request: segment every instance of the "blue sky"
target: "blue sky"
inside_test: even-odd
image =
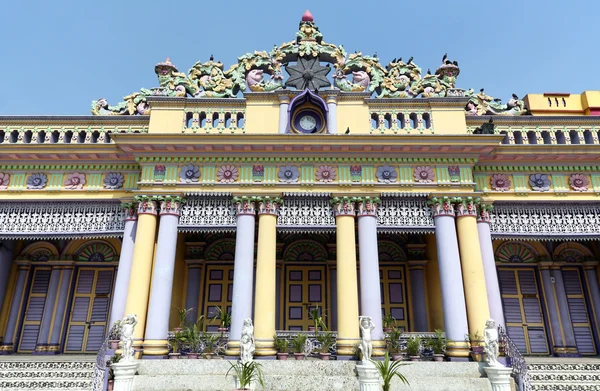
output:
[[[5,0],[1,6],[0,30],[1,40],[0,72],[3,90],[0,94],[0,115],[87,115],[93,99],[104,97],[113,105],[130,93],[158,85],[153,66],[167,57],[184,73],[198,60],[206,61],[211,53],[228,67],[242,54],[256,50],[270,50],[274,45],[293,40],[302,14],[307,7],[312,12],[325,40],[337,45],[342,44],[349,53],[359,50],[366,54],[377,53],[384,65],[395,57],[414,57],[414,62],[426,72],[427,68],[436,69],[444,52],[459,63],[461,70],[457,86],[463,88],[485,89],[486,93],[506,100],[513,93],[523,96],[527,93],[560,92],[580,93],[585,90],[600,89],[600,51],[598,45],[600,2],[596,0],[576,0],[430,1],[366,1],[342,2],[325,0],[267,2],[229,1],[172,1]]]

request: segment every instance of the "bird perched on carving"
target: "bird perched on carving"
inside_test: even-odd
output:
[[[209,59],[209,61],[213,61],[214,59],[214,55],[213,57],[212,53]]]
[[[345,134],[349,134],[350,133],[350,129],[348,126],[345,132]]]
[[[413,60],[413,57],[411,56],[408,61],[407,64],[411,64]]]
[[[453,65],[454,65],[458,67],[458,62],[457,61],[453,61]]]
[[[494,100],[495,102],[499,102],[502,100],[499,98],[495,98]]]
[[[391,62],[393,63],[397,63],[397,59],[395,57]]]
[[[372,57],[375,58],[377,58],[377,52],[375,52]]]
[[[442,61],[442,63],[445,63],[447,59],[447,54],[446,52],[443,56]]]
[[[518,100],[519,99],[517,95],[513,93],[512,96],[513,99]]]
[[[480,93],[484,93],[484,88],[481,88],[480,91]]]
[[[431,72],[429,68],[427,71],[427,75],[431,75]]]

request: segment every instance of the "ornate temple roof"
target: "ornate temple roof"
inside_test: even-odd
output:
[[[210,98],[235,98],[239,93],[272,92],[288,89],[308,89],[312,91],[327,89],[338,89],[341,93],[362,92],[377,98],[413,98],[468,97],[469,101],[465,109],[469,115],[521,115],[527,112],[524,101],[514,94],[506,103],[485,94],[483,89],[476,93],[473,89],[465,90],[455,86],[460,70],[458,61],[449,59],[447,54],[443,55],[441,63],[433,74],[429,69],[423,76],[422,69],[414,63],[412,57],[405,61],[401,58],[394,58],[384,66],[375,53],[371,56],[358,52],[348,54],[342,45],[327,43],[315,22],[312,14],[307,9],[301,19],[295,39],[279,46],[275,45],[271,51],[255,51],[238,57],[238,61],[227,69],[211,55],[208,62],[197,61],[187,73],[180,72],[168,58],[154,67],[159,86],[149,89],[144,88],[125,97],[123,101],[113,106],[104,99],[93,100],[91,112],[95,115],[123,115],[148,114],[149,108],[147,97],[152,96]],[[284,77],[284,70],[290,77]]]

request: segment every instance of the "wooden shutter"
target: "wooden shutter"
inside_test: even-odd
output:
[[[18,351],[21,352],[30,352],[35,350],[41,325],[46,299],[46,295],[48,290],[51,272],[51,268],[35,268],[27,303]]]
[[[577,346],[579,353],[583,355],[596,355],[596,350],[589,315],[582,286],[579,269],[575,268],[566,268],[562,270],[563,279],[572,323]]]

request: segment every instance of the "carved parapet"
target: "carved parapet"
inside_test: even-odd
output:
[[[186,201],[184,197],[178,196],[161,196],[156,200],[160,202],[160,215],[166,214],[170,214],[179,216],[182,205],[184,205]]]
[[[444,196],[445,197],[434,197],[430,199],[427,203],[431,208],[432,214],[434,218],[440,216],[450,216],[454,217],[455,215],[454,206],[453,201],[452,203],[453,198]]]
[[[271,214],[276,216],[278,215],[280,206],[284,203],[281,197],[261,196],[263,197],[256,197],[256,201],[258,204],[258,215],[265,214]]]
[[[350,197],[345,196],[341,197],[333,197],[330,202],[333,208],[334,216],[355,216],[355,205],[357,201],[357,197]]]
[[[477,217],[477,206],[480,202],[480,198],[468,197],[452,197],[452,203],[454,204],[456,212],[456,216],[459,217],[472,216]]]
[[[371,197],[365,196],[367,197],[355,197],[356,202],[356,206],[358,209],[358,216],[371,216],[376,217],[378,208],[381,203],[380,197]]]
[[[493,209],[493,205],[489,204],[480,203],[477,207],[478,214],[477,215],[477,221],[479,222],[483,222],[490,223],[491,221],[491,213]]]
[[[250,196],[252,197],[244,196],[239,196],[233,197],[232,201],[236,209],[236,213],[238,216],[243,215],[255,215],[256,211],[256,204],[259,197]]]

